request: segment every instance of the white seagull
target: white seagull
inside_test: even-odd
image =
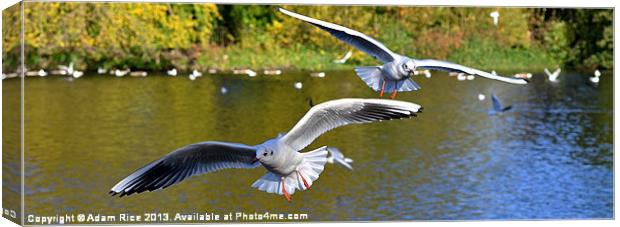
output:
[[[594,76],[589,78],[589,79],[591,82],[596,84],[599,83],[601,74],[599,70],[595,70],[594,75]]]
[[[558,80],[557,78],[559,77],[561,70],[560,68],[556,69],[552,74],[546,67],[544,70],[544,71],[547,75],[548,76],[548,80],[552,82],[557,82]]]
[[[345,157],[343,153],[341,153],[339,149],[334,147],[329,147],[329,146],[325,148],[328,152],[327,159],[327,163],[328,163],[332,164],[337,163],[349,169],[350,170],[354,169],[353,168],[350,163],[354,162],[353,161],[352,159]]]
[[[350,50],[340,59],[334,60],[333,62],[337,64],[342,64],[346,63],[346,62],[352,55],[352,51]]]
[[[194,80],[198,77],[201,77],[202,75],[202,73],[197,71],[198,70],[193,70],[191,74],[190,73],[189,78],[190,80]]]
[[[330,34],[344,42],[378,59],[385,64],[381,66],[374,66],[356,67],[355,70],[359,77],[370,87],[374,90],[380,92],[380,97],[384,92],[392,92],[391,99],[395,98],[398,91],[410,91],[417,90],[421,88],[417,83],[410,79],[416,68],[459,72],[488,78],[515,84],[526,84],[528,80],[497,76],[475,69],[448,62],[430,59],[414,59],[394,53],[381,43],[357,31],[338,25],[305,16],[279,8],[279,11],[292,17],[302,20],[330,33]]]
[[[174,68],[170,70],[167,70],[167,75],[172,76],[176,76],[177,74],[177,70],[178,69]]]
[[[340,99],[322,103],[311,108],[288,133],[268,140],[261,144],[252,146],[236,143],[209,141],[192,144],[182,147],[159,159],[137,170],[119,182],[110,190],[110,194],[122,196],[165,188],[192,176],[208,173],[227,168],[255,168],[262,165],[267,170],[267,174],[255,181],[251,186],[261,191],[283,195],[289,202],[295,190],[307,190],[322,172],[327,161],[328,152],[325,146],[303,154],[299,152],[308,146],[319,136],[335,128],[351,124],[359,124],[394,119],[409,118],[422,110],[421,106],[408,102],[393,100],[369,99]]]

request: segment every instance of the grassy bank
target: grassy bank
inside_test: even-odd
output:
[[[278,12],[276,8],[281,7],[313,17],[322,19],[358,30],[382,42],[395,52],[416,58],[429,58],[446,60],[485,70],[535,70],[565,65],[574,68],[612,68],[613,58],[612,9],[555,9],[521,8],[342,6],[309,6],[182,4],[140,3],[83,3],[29,2],[24,5],[25,30],[24,47],[26,67],[30,69],[51,69],[74,62],[78,70],[94,71],[98,68],[130,68],[134,70],[160,71],[172,68],[187,71],[214,68],[225,70],[240,68],[262,69],[273,68],[304,70],[334,70],[349,69],[356,65],[378,65],[382,63],[359,51],[355,51],[345,66],[331,63],[353,48],[336,39],[318,28]],[[19,41],[20,17],[19,4],[3,11],[3,71],[12,73],[18,67],[21,50]],[[500,12],[500,22],[495,26],[488,14],[494,11]]]

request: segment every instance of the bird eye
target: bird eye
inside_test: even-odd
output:
[[[266,156],[267,156],[268,153],[266,152],[265,151],[263,155]]]
[[[409,69],[408,68],[407,64],[403,64],[403,68],[405,69]]]
[[[273,155],[273,151],[271,151],[270,155]]]

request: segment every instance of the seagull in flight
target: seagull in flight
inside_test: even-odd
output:
[[[544,68],[544,72],[547,74],[548,78],[549,81],[553,82],[557,82],[559,81],[558,78],[560,74],[561,70],[560,68],[556,69],[552,74],[547,68]]]
[[[279,8],[279,11],[287,15],[309,23],[329,33],[340,40],[366,53],[383,62],[384,64],[380,66],[372,66],[356,67],[355,70],[358,76],[370,87],[374,90],[380,92],[379,96],[382,97],[384,92],[392,92],[391,98],[394,99],[398,91],[400,92],[417,90],[421,88],[417,83],[410,79],[414,72],[417,68],[462,73],[480,76],[509,83],[518,84],[526,84],[528,81],[524,79],[512,78],[499,76],[475,69],[449,62],[430,59],[414,59],[394,53],[380,42],[355,30],[331,23],[312,18]]]
[[[267,174],[255,181],[251,186],[261,191],[283,195],[290,203],[294,190],[308,190],[313,182],[317,180],[328,160],[328,153],[335,153],[326,146],[304,153],[299,153],[321,135],[335,128],[351,124],[359,124],[387,120],[407,118],[414,116],[422,110],[421,106],[413,103],[395,100],[377,99],[339,99],[322,103],[311,108],[288,133],[276,137],[254,146],[236,143],[211,141],[196,143],[182,147],[155,161],[135,171],[112,187],[109,194],[123,196],[165,188],[180,182],[192,176],[208,173],[228,168],[254,168],[262,166],[267,170]]]
[[[493,109],[490,111],[489,112],[490,115],[499,114],[507,111],[511,109],[512,109],[512,105],[504,107],[499,99],[494,92],[491,97],[492,99],[492,105]]]

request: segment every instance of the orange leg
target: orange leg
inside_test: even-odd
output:
[[[310,185],[308,184],[306,180],[301,173],[297,172],[301,178],[304,184],[304,185],[308,191],[310,189]]]
[[[384,92],[385,84],[385,80],[383,80],[382,85],[381,91],[380,92],[379,97],[383,97],[382,96]]]
[[[396,98],[397,90],[395,89],[391,95],[390,97],[391,99],[395,99]]]
[[[286,198],[288,202],[291,202],[292,200],[292,198],[286,190],[284,184],[284,177],[281,177],[281,183],[282,187],[281,185],[282,193],[283,193],[285,198]]]

